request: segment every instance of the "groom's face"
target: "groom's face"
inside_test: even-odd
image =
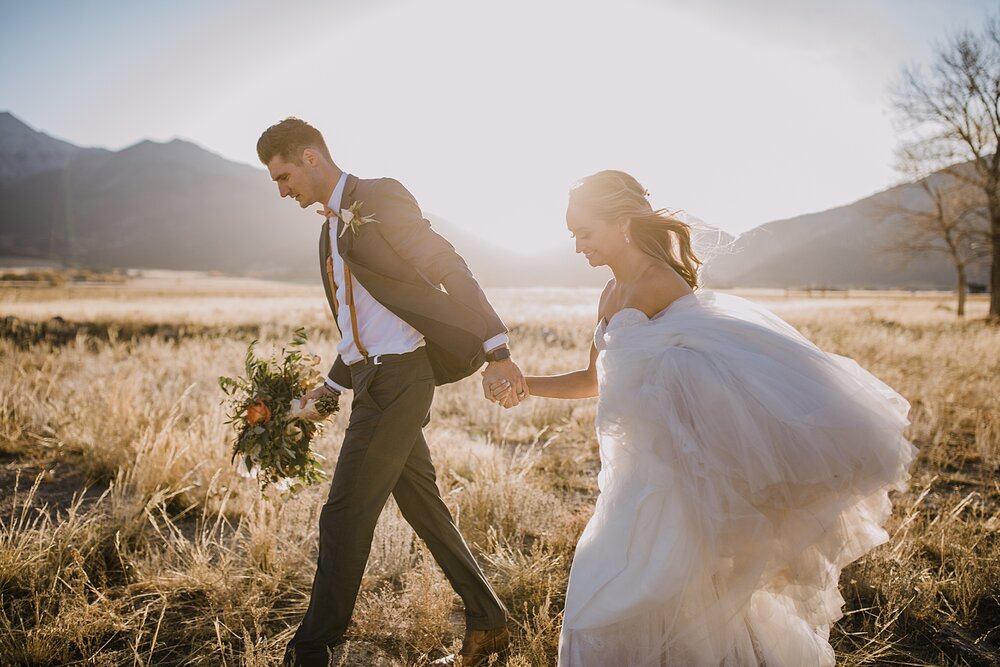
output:
[[[312,165],[306,159],[301,159],[297,162],[286,160],[279,155],[274,157],[267,165],[271,178],[277,185],[280,197],[291,197],[299,203],[300,207],[305,208],[319,201],[320,196],[317,185],[318,175]]]

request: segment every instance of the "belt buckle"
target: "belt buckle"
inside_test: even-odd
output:
[[[373,355],[375,356],[371,357],[373,365],[378,366],[378,365],[382,365],[382,361],[381,359],[382,355]]]

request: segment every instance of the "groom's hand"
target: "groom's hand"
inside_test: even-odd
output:
[[[318,400],[322,398],[330,396],[339,397],[339,393],[324,383],[309,391],[300,398],[299,405],[300,409],[304,408],[307,402],[311,400]],[[324,418],[315,410],[311,410],[303,414],[304,417],[312,421],[320,421]]]
[[[498,403],[505,408],[515,407],[528,397],[527,384],[519,367],[509,358],[500,361],[489,362],[483,373],[483,384],[484,397],[492,402]],[[501,384],[508,388],[501,398],[497,399],[494,395],[493,386]]]

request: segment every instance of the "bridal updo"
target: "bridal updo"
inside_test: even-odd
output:
[[[605,170],[583,178],[571,187],[570,202],[575,205],[585,207],[609,224],[625,221],[628,226],[628,234],[631,240],[640,250],[670,266],[694,289],[698,287],[698,268],[702,263],[693,252],[690,225],[676,218],[676,212],[665,209],[654,210],[648,199],[648,191],[634,178],[625,172],[614,170]]]

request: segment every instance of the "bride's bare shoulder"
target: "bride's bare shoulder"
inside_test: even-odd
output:
[[[693,292],[693,290],[681,276],[668,265],[664,264],[647,274],[641,289],[637,293],[638,297],[636,307],[643,311],[650,318],[662,312],[676,300]]]
[[[615,286],[615,279],[611,278],[607,283],[603,290],[599,300],[598,317],[598,322],[606,319],[608,303]]]

